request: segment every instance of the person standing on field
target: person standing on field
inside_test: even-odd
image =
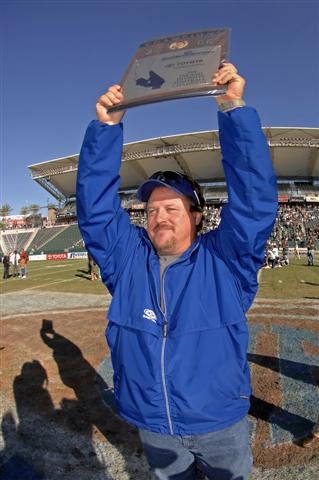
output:
[[[215,98],[218,106],[219,133],[229,201],[223,208],[218,229],[200,235],[205,202],[199,184],[183,172],[158,171],[142,182],[136,196],[146,204],[147,229],[131,225],[128,213],[122,208],[118,194],[123,142],[123,111],[109,113],[107,108],[123,103],[124,93],[119,85],[112,85],[96,104],[97,119],[88,126],[80,154],[77,184],[77,208],[79,225],[87,248],[100,267],[102,279],[112,296],[106,333],[114,370],[114,392],[118,411],[122,418],[138,428],[145,454],[155,478],[163,480],[183,480],[198,479],[198,469],[209,479],[247,480],[252,463],[247,414],[250,406],[251,384],[247,359],[248,329],[245,313],[251,305],[258,289],[257,274],[263,263],[266,242],[272,230],[277,210],[276,181],[266,140],[256,110],[246,106],[243,97],[245,81],[232,63],[224,63],[212,79],[212,85],[228,85],[225,95]]]

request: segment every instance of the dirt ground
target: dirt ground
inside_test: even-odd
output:
[[[39,479],[149,480],[150,476],[136,430],[119,419],[108,405],[106,399],[112,396],[112,388],[101,366],[108,354],[104,338],[105,320],[105,308],[94,308],[9,315],[1,319],[1,425],[2,435],[0,476],[4,479],[34,480]],[[298,441],[311,429],[318,415],[319,353],[319,301],[287,303],[258,300],[249,313],[251,336],[249,359],[252,373],[253,393],[250,415],[254,461],[252,480],[281,479],[314,479],[319,473],[319,448],[301,448]]]

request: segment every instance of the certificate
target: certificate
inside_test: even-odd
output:
[[[111,107],[108,111],[115,111],[151,103],[181,98],[208,95],[221,95],[225,93],[225,85],[213,86],[210,80],[220,66],[222,61],[228,59],[230,29],[222,28],[173,35],[148,41],[140,45],[120,83],[124,93],[124,102],[119,106]]]

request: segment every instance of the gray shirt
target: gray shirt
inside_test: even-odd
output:
[[[166,267],[167,267],[177,259],[179,258],[179,255],[161,255],[163,256],[159,256],[160,268],[161,289],[161,296],[160,301],[161,309],[163,310],[165,307],[163,303],[162,287],[162,283],[163,273]]]

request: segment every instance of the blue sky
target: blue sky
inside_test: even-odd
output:
[[[109,85],[119,81],[138,46],[143,41],[175,33],[221,27],[231,27],[231,60],[247,80],[245,99],[248,104],[258,109],[264,126],[319,127],[319,0],[206,0],[126,0],[111,1],[101,0],[48,0],[30,1],[0,0],[1,85],[1,128],[0,133],[1,151],[1,191],[0,204],[9,203],[18,215],[21,207],[35,203],[43,206],[54,199],[31,179],[27,165],[77,153],[80,149],[86,126],[94,116],[95,101]],[[216,107],[212,98],[204,97],[143,106],[129,110],[125,119],[125,142],[185,132],[216,129]]]

